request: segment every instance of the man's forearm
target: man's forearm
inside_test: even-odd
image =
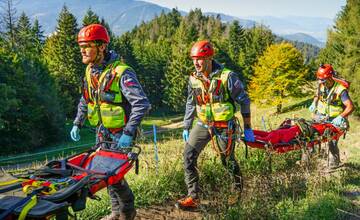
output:
[[[251,128],[251,116],[248,112],[248,114],[242,114],[244,123],[244,127],[245,129],[250,128]]]

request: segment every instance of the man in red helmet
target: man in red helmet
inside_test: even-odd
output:
[[[120,62],[117,54],[113,51],[108,51],[107,46],[110,40],[107,30],[101,24],[92,24],[82,28],[78,35],[78,41],[82,58],[82,62],[87,65],[82,88],[82,96],[78,105],[77,114],[73,123],[74,125],[70,133],[71,137],[74,141],[80,141],[79,131],[87,118],[90,124],[96,128],[96,142],[109,141],[117,143],[104,146],[111,149],[130,148],[136,134],[136,130],[144,115],[148,110],[150,106],[148,99],[145,95],[133,69],[125,64]],[[111,214],[103,218],[108,220],[117,219],[133,219],[136,214],[134,206],[134,196],[125,179],[114,185],[109,186],[108,190],[111,200],[112,210]]]
[[[244,89],[243,83],[239,80],[239,75],[224,67],[213,59],[214,53],[214,49],[209,41],[204,40],[194,44],[190,53],[196,71],[190,75],[188,87],[188,94],[185,112],[183,138],[186,143],[184,151],[184,158],[185,180],[188,190],[188,195],[184,198],[177,201],[176,206],[179,208],[196,208],[199,203],[199,178],[197,170],[197,160],[199,155],[209,141],[212,141],[213,147],[217,150],[221,157],[222,164],[228,168],[233,177],[234,183],[234,188],[240,192],[242,191],[242,177],[239,165],[235,158],[234,152],[237,124],[235,117],[235,103],[240,104],[242,116],[244,120],[244,132],[246,141],[254,141],[254,134],[251,128],[250,100]],[[196,114],[198,120],[194,127],[189,132]]]
[[[349,96],[348,89],[349,84],[345,81],[334,77],[335,72],[333,68],[330,64],[322,64],[319,68],[316,74],[319,85],[317,93],[314,98],[313,102],[309,108],[310,111],[315,114],[313,118],[317,121],[327,120],[336,126],[346,128],[347,126],[347,118],[351,113],[354,109],[353,104]],[[340,160],[339,149],[336,140],[332,140],[328,143],[330,155],[330,168],[334,168],[339,166]]]

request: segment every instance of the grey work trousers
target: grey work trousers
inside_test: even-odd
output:
[[[340,162],[340,154],[338,145],[338,141],[336,140],[331,140],[328,142],[329,154],[329,165],[332,166],[338,166]],[[320,114],[316,114],[314,118],[315,121],[318,122],[319,122],[325,118],[325,116]],[[335,118],[333,117],[331,118],[329,118],[328,121],[331,121]]]
[[[201,152],[211,139],[210,133],[208,129],[202,125],[196,124],[190,133],[188,142],[186,143],[185,148],[183,155],[184,160],[185,180],[188,190],[188,195],[194,198],[198,198],[198,195],[200,191],[199,182],[199,175],[197,169],[197,160]],[[222,164],[230,171],[234,179],[235,186],[238,190],[242,190],[242,177],[240,168],[235,158],[234,151],[235,140],[232,141],[231,152],[227,157],[224,153],[227,147],[227,138],[225,137],[224,140],[218,137],[218,145],[220,152]],[[216,132],[224,136],[226,130],[221,130],[217,129]]]
[[[123,180],[113,185],[109,185],[107,188],[108,193],[110,197],[112,213],[123,216],[127,219],[131,219],[133,212],[135,212],[134,201],[135,199],[132,191],[129,186],[125,178]],[[122,134],[121,131],[115,134],[111,134],[108,129],[107,129],[102,126],[97,127],[97,135],[96,142],[98,143],[102,141],[110,141],[117,142]],[[110,149],[116,147],[116,144],[108,145],[104,144],[105,147]]]

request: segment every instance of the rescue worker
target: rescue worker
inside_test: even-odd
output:
[[[190,75],[188,86],[188,94],[185,111],[184,122],[183,138],[186,143],[183,155],[184,159],[185,181],[188,189],[188,193],[186,197],[177,201],[176,206],[179,208],[196,208],[199,204],[199,176],[197,170],[197,160],[199,155],[206,145],[211,141],[215,145],[214,138],[216,141],[216,146],[221,156],[221,160],[223,165],[228,168],[232,175],[235,183],[235,187],[240,193],[242,190],[242,177],[239,165],[236,160],[234,153],[235,139],[234,135],[236,127],[235,115],[235,102],[240,104],[242,116],[244,120],[244,132],[246,141],[254,141],[254,134],[251,127],[250,100],[238,75],[232,71],[226,68],[213,59],[214,53],[213,47],[209,41],[205,40],[194,43],[190,54],[196,71]],[[191,129],[195,115],[198,119],[193,129]]]
[[[314,121],[330,121],[334,125],[342,128],[346,128],[348,123],[347,118],[354,110],[354,106],[348,92],[348,88],[349,84],[345,81],[334,77],[335,72],[333,68],[330,64],[324,64],[319,67],[316,74],[319,85],[318,86],[318,90],[310,107],[309,108],[310,112],[314,113]],[[340,157],[338,145],[338,140],[330,140],[328,144],[330,154],[329,163],[330,168],[335,168],[339,166],[340,161]]]
[[[80,141],[79,131],[87,118],[91,126],[96,127],[96,139],[97,143],[104,141],[112,141],[117,143],[106,147],[114,149],[125,147],[131,147],[136,135],[136,130],[145,114],[150,107],[148,99],[144,93],[133,69],[125,64],[120,62],[117,54],[113,51],[108,51],[107,46],[111,40],[105,27],[99,24],[92,24],[82,28],[78,34],[78,41],[82,58],[82,62],[87,65],[83,81],[82,96],[78,105],[76,118],[73,123],[73,127],[70,133],[71,137],[74,141]],[[108,186],[108,190],[111,200],[112,213],[104,218],[108,220],[117,219],[134,219],[136,212],[134,206],[134,195],[125,179],[117,184]]]

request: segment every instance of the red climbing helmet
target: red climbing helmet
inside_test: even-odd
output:
[[[199,57],[211,57],[214,55],[214,51],[213,47],[209,41],[207,40],[201,40],[203,41],[199,41],[194,44],[191,50],[190,56],[194,58]]]
[[[86,26],[81,29],[78,34],[78,43],[83,42],[93,41],[98,40],[105,41],[103,42],[108,43],[110,42],[110,38],[108,33],[105,27],[99,24],[93,24]]]

